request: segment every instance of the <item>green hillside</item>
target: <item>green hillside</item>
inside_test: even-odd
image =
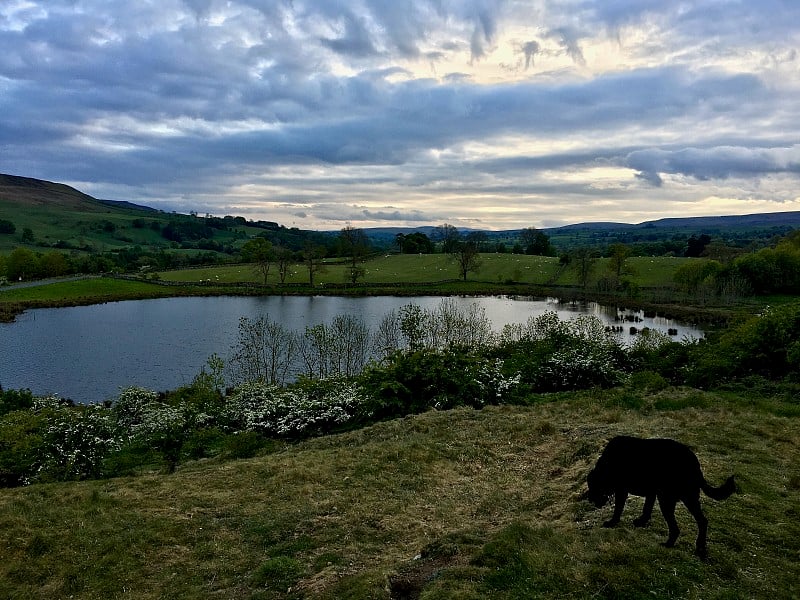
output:
[[[72,249],[109,250],[135,244],[153,245],[162,241],[159,234],[148,228],[135,228],[132,223],[137,219],[164,219],[157,211],[106,204],[66,185],[0,174],[0,218],[12,222],[15,228],[14,234],[0,234],[0,253],[22,244],[33,247],[37,244]],[[27,227],[33,234],[33,240],[22,240],[22,234]]]

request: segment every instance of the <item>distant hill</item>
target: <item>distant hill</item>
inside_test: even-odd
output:
[[[764,227],[783,226],[800,227],[800,211],[786,211],[788,212],[760,213],[738,215],[665,218],[632,224],[617,222],[584,222],[555,227],[538,228],[549,234],[565,233],[574,230],[588,230],[607,231],[661,228],[699,230],[705,228],[711,229],[741,227]],[[365,229],[372,235],[385,237],[416,232],[422,232],[429,236],[435,233],[436,227],[424,226],[420,227],[381,227]],[[522,229],[510,229],[512,230],[486,231],[494,236],[509,237],[517,236]],[[471,228],[458,228],[462,232],[479,231]]]
[[[127,209],[144,211],[149,212],[156,213],[160,212],[159,210],[154,208],[125,201],[106,200],[102,199],[99,202],[105,205],[118,208],[123,208]]]
[[[97,211],[102,209],[100,201],[69,186],[68,185],[19,176],[0,174],[0,201],[29,207],[56,204],[66,209]]]
[[[191,217],[187,215],[174,215],[146,206],[124,201],[99,200],[68,185],[20,176],[0,174],[0,218],[13,221],[19,233],[24,228],[32,229],[40,245],[60,245],[64,247],[124,247],[134,243],[145,246],[162,245],[165,241],[152,221],[158,221],[162,229],[172,220]],[[616,242],[640,245],[643,252],[657,254],[669,251],[680,253],[680,243],[693,235],[708,234],[716,240],[741,248],[767,245],[772,239],[800,226],[800,211],[659,219],[635,224],[612,222],[584,222],[559,227],[543,228],[559,252],[582,246],[602,248]],[[246,222],[241,218],[224,217],[225,229],[247,226],[247,235],[263,234],[267,230],[273,243],[298,248],[308,236],[334,236],[339,232],[301,232],[297,240],[284,239],[290,232],[276,223],[262,222]],[[437,226],[363,228],[375,246],[386,247],[393,245],[396,235],[420,232],[434,238]],[[497,231],[459,228],[460,233],[482,232],[492,244],[504,244],[509,248],[517,242],[521,229]],[[0,251],[7,250],[18,242],[15,237],[0,235]],[[216,229],[213,233],[216,239],[222,231]],[[148,227],[141,225],[146,219]]]

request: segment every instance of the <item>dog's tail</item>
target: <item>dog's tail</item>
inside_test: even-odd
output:
[[[719,487],[712,487],[704,478],[701,484],[702,489],[706,495],[715,500],[724,500],[733,494],[736,490],[736,486],[733,475],[726,480],[724,484]]]

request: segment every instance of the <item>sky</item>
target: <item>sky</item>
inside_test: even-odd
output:
[[[498,230],[599,221],[636,223],[659,218],[800,210],[800,1],[782,0],[0,0],[0,172],[66,183],[98,198],[132,201],[168,211],[263,219],[306,229],[325,229],[440,225]]]

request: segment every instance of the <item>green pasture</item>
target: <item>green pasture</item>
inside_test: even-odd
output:
[[[537,256],[492,253],[480,255],[480,269],[467,275],[468,281],[495,284],[519,283],[541,285],[578,285],[575,269],[561,267],[557,258]],[[418,284],[439,282],[460,278],[457,264],[451,256],[442,254],[411,255],[407,254],[390,254],[373,258],[362,264],[365,272],[359,283],[370,284],[401,283]],[[251,264],[239,264],[160,272],[161,280],[191,283],[204,282],[236,283],[240,282],[263,283],[262,275]],[[693,259],[669,257],[633,257],[626,262],[628,274],[624,275],[643,287],[660,287],[672,285],[675,270],[682,264]],[[322,270],[314,274],[314,284],[334,283],[339,284],[347,282],[349,272],[347,263],[337,260],[326,262]],[[302,264],[293,264],[285,282],[295,284],[309,283],[308,269]],[[603,258],[596,261],[592,281],[609,274],[609,260]],[[278,267],[272,267],[267,283],[279,284]]]
[[[169,294],[169,290],[161,286],[142,281],[134,281],[109,278],[94,277],[90,278],[50,283],[45,285],[15,288],[14,286],[0,290],[0,302],[25,302],[36,301],[51,302],[110,297],[122,299],[131,298],[160,296]]]
[[[543,599],[682,598],[705,599],[764,598],[779,600],[800,597],[800,434],[797,401],[731,393],[726,395],[679,388],[650,391],[630,388],[562,394],[532,400],[532,405],[437,411],[377,424],[365,429],[284,446],[254,458],[231,461],[208,459],[183,465],[172,476],[153,472],[135,477],[0,490],[0,594],[3,598],[280,599]],[[734,473],[741,490],[723,502],[701,499],[709,524],[709,557],[705,562],[693,554],[696,525],[682,505],[676,512],[681,532],[676,548],[663,548],[667,528],[657,510],[648,529],[635,528],[631,522],[642,508],[642,498],[631,498],[618,528],[603,529],[612,507],[597,509],[581,499],[587,475],[607,439],[618,434],[674,437],[694,447],[707,477],[715,486]]]

